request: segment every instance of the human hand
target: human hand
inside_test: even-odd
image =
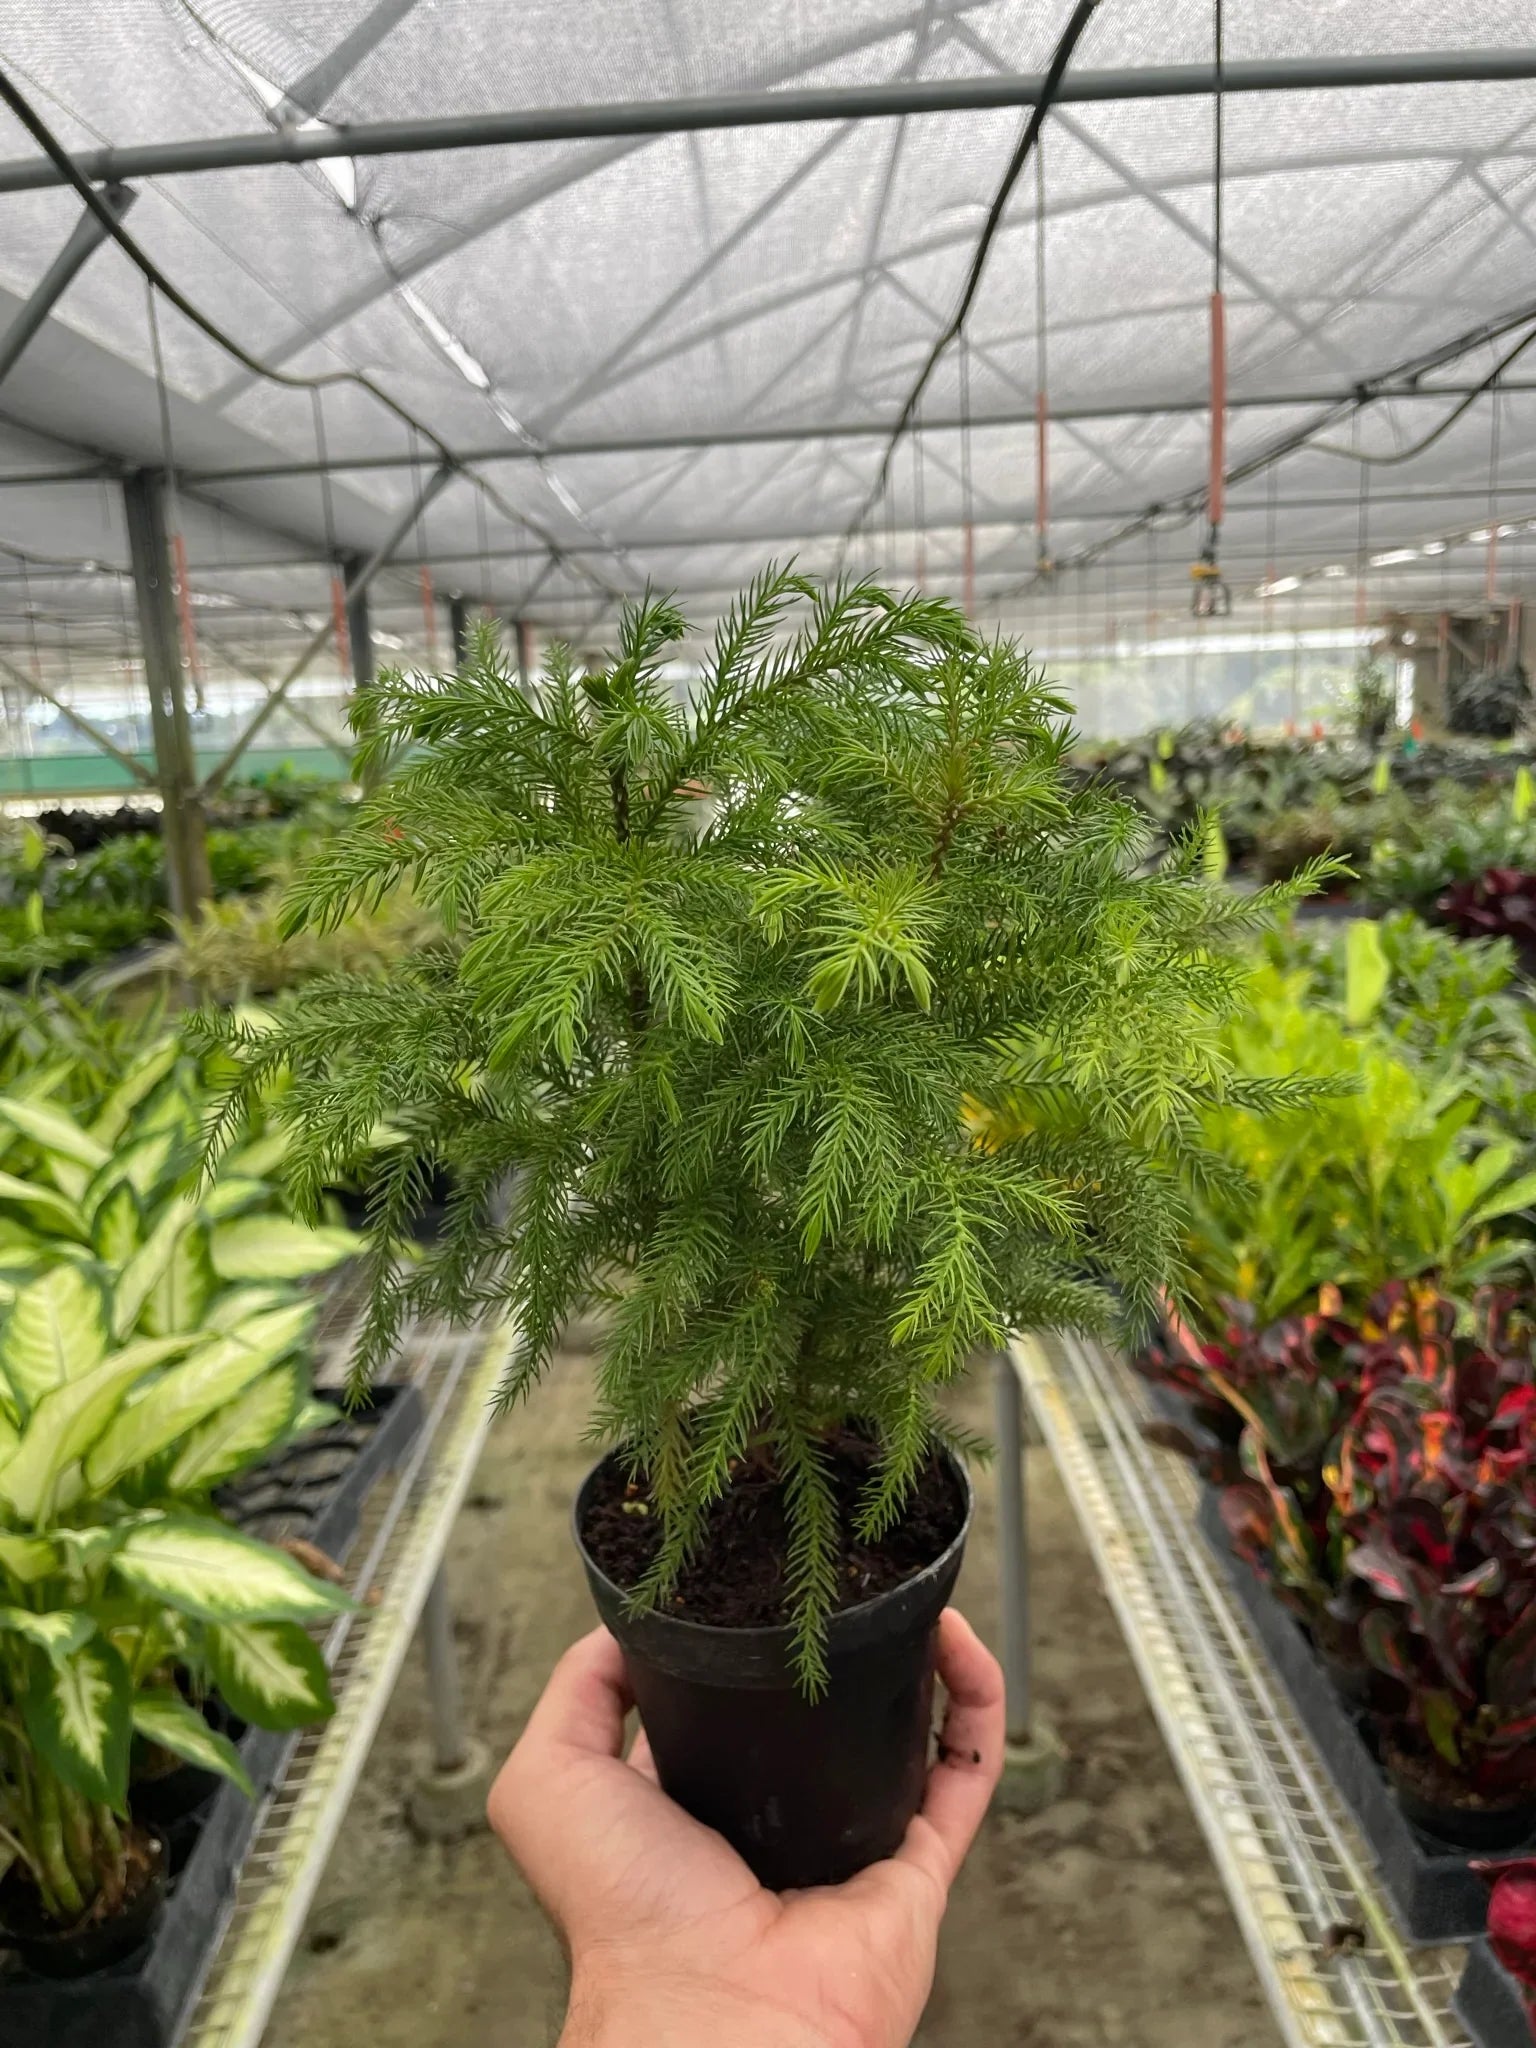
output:
[[[931,1988],[938,1931],[951,1883],[976,1833],[1000,1773],[1004,1739],[1004,1693],[1000,1668],[962,1616],[951,1608],[941,1616],[937,1667],[950,1696],[939,1759],[931,1770],[923,1804],[897,1853],[840,1886],[780,1894],[765,1890],[721,1836],[693,1819],[661,1791],[644,1734],[622,1758],[624,1718],[631,1703],[621,1651],[606,1630],[597,1629],[566,1653],[490,1792],[489,1817],[563,1937],[571,1960],[572,1991],[561,2048],[611,2048],[644,2040],[665,2048],[907,2048]]]

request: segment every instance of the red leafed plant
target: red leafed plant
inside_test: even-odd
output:
[[[1536,946],[1536,875],[1512,867],[1493,867],[1473,879],[1457,883],[1443,891],[1436,903],[1437,915],[1464,937],[1508,937],[1524,948]]]
[[[1306,1627],[1338,1682],[1376,1711],[1386,1747],[1454,1778],[1477,1797],[1500,1798],[1536,1776],[1536,1627],[1536,1475],[1536,1388],[1532,1387],[1531,1331],[1510,1295],[1489,1293],[1479,1300],[1474,1330],[1458,1332],[1456,1309],[1430,1286],[1398,1282],[1380,1291],[1358,1323],[1344,1318],[1336,1289],[1322,1289],[1318,1311],[1256,1332],[1235,1308],[1221,1344],[1182,1353],[1186,1389],[1225,1403],[1243,1424],[1236,1450],[1203,1446],[1164,1425],[1153,1433],[1194,1456],[1220,1491],[1220,1511],[1232,1545]]]
[[[1536,1794],[1536,1388],[1532,1388],[1531,1330],[1507,1295],[1480,1300],[1475,1332],[1459,1336],[1450,1305],[1421,1298],[1415,1305],[1413,1335],[1362,1348],[1362,1396],[1342,1433],[1329,1474],[1349,1577],[1365,1592],[1358,1637],[1371,1666],[1398,1682],[1376,1716],[1387,1762],[1450,1802],[1501,1806]]]
[[[1487,1924],[1489,1943],[1498,1961],[1518,1982],[1524,1994],[1527,2017],[1536,2036],[1536,1859],[1520,1858],[1501,1863],[1473,1865],[1491,1885]]]

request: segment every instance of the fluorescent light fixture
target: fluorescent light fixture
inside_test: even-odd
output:
[[[402,637],[379,629],[373,629],[371,636],[374,645],[396,650],[405,648],[406,642]]]
[[[1293,575],[1287,575],[1259,585],[1256,594],[1261,597],[1272,597],[1288,593],[1300,587],[1301,577]]]
[[[1339,563],[1332,563],[1325,566],[1321,572],[1324,577],[1333,578],[1342,578],[1349,573],[1346,565]]]
[[[1415,548],[1410,547],[1389,550],[1371,557],[1371,565],[1377,567],[1391,566],[1417,559],[1420,551]]]
[[[1435,540],[1425,544],[1421,552],[1426,556],[1438,556],[1447,552],[1449,544],[1443,540]]]
[[[1467,535],[1467,539],[1470,543],[1485,544],[1492,538],[1492,530],[1487,527],[1473,531]]]
[[[1513,535],[1518,529],[1514,524],[1500,524],[1496,530],[1498,536],[1502,538]]]

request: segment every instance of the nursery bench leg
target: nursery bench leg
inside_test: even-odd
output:
[[[1003,1776],[997,1792],[998,1803],[1008,1811],[1027,1815],[1041,1810],[1060,1796],[1065,1779],[1065,1751],[1051,1727],[1034,1706],[1032,1685],[1027,1533],[1026,1462],[1023,1403],[1019,1377],[1005,1352],[994,1359],[994,1385],[1000,1596],[1000,1634],[1007,1707],[1007,1737]]]
[[[407,1801],[407,1817],[415,1833],[424,1840],[448,1841],[459,1838],[484,1824],[484,1805],[491,1774],[488,1750],[466,1729],[459,1662],[453,1638],[453,1623],[444,1570],[439,1566],[421,1611],[421,1634],[426,1664],[432,1727],[432,1768],[418,1779]]]

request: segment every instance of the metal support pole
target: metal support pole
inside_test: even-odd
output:
[[[444,1569],[440,1566],[432,1581],[422,1611],[421,1630],[425,1656],[432,1719],[434,1768],[440,1773],[457,1771],[465,1762],[469,1747],[463,1712],[462,1688]]]
[[[107,228],[96,213],[87,208],[77,221],[66,242],[0,339],[0,383],[4,380],[82,266],[107,237]],[[120,184],[109,184],[99,196],[118,222],[122,220],[133,204],[137,194]]]
[[[461,595],[453,594],[449,601],[450,633],[453,665],[456,671],[462,669],[468,657],[469,645],[469,608],[467,600]]]
[[[367,581],[361,580],[365,557],[354,553],[342,556],[341,565],[346,591],[344,602],[354,690],[361,692],[369,688],[375,679],[376,667]]]
[[[1028,1578],[1024,1420],[1019,1378],[1006,1351],[994,1359],[994,1383],[1000,1601],[1000,1635],[1006,1692],[1007,1734],[1010,1743],[1027,1744],[1031,1735],[1032,1701]]]
[[[994,73],[971,78],[898,80],[816,87],[778,87],[727,94],[379,121],[336,126],[285,126],[275,131],[184,139],[76,152],[70,158],[78,174],[90,179],[166,176],[240,167],[305,162],[338,155],[367,156],[667,134],[760,126],[1023,108],[1039,104],[1045,83],[1043,75]],[[1218,88],[1229,94],[1514,80],[1536,78],[1536,49],[1518,48],[1257,59],[1227,62],[1219,79],[1213,65],[1202,63],[1120,67],[1068,73],[1054,96],[1061,105],[1175,97],[1206,98]],[[68,182],[63,171],[46,155],[0,161],[0,191],[36,189]]]
[[[519,617],[513,621],[516,639],[517,660],[520,680],[526,688],[532,678],[535,662],[535,653],[533,629],[526,619]]]
[[[195,917],[212,893],[207,856],[205,818],[196,776],[183,684],[183,659],[165,514],[165,474],[157,470],[140,470],[127,475],[123,483],[124,506],[159,786],[164,804],[164,837],[171,908],[182,917]]]

